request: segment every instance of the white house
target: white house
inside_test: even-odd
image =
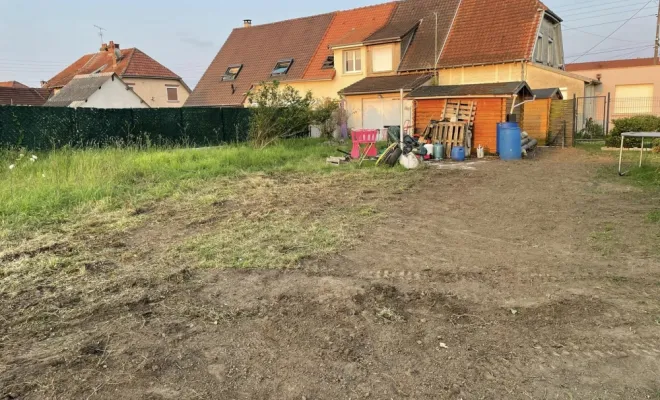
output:
[[[132,88],[125,83],[114,73],[97,73],[99,74],[79,75],[76,76],[44,104],[44,106],[56,107],[116,109],[129,108],[149,108],[146,102],[135,93]]]

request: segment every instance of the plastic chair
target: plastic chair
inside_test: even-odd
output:
[[[363,160],[367,157],[377,157],[378,151],[377,153],[376,143],[378,135],[378,130],[374,129],[362,129],[358,130],[352,130],[351,135],[353,145],[351,153],[351,157],[354,159],[358,159]],[[366,145],[366,146],[363,151],[361,145]]]

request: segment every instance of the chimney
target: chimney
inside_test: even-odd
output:
[[[244,23],[244,28],[248,28],[252,26],[252,20],[250,19],[246,19],[242,22]]]
[[[111,52],[111,56],[113,61],[113,67],[117,67],[116,66],[121,57],[121,54],[120,45],[115,43],[111,40],[108,45],[109,51]]]
[[[99,51],[101,52],[108,51],[108,44],[104,43],[101,46],[101,47]]]

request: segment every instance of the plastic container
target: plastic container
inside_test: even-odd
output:
[[[431,158],[434,154],[434,146],[431,144],[425,144],[424,147],[426,148],[427,154],[431,156]]]
[[[510,161],[511,160],[518,160],[522,159],[521,136],[521,129],[517,123],[504,123],[506,124],[501,124],[499,138],[499,147],[498,152],[502,160]]]
[[[444,148],[443,144],[439,143],[435,143],[433,147],[433,151],[434,159],[437,160],[443,160],[444,158]]]
[[[461,162],[466,160],[465,159],[465,148],[462,146],[456,146],[452,148],[451,155],[452,160]]]

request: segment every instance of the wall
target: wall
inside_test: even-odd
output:
[[[578,97],[584,97],[585,81],[572,74],[553,68],[526,63],[509,63],[494,65],[463,67],[439,70],[439,85],[452,85],[505,82],[511,82],[525,80],[532,89],[537,89],[554,87],[567,89],[566,95],[571,99],[574,94]]]
[[[175,108],[182,107],[190,93],[178,80],[139,78],[122,78],[126,84],[133,84],[133,89],[151,108]],[[167,92],[167,85],[176,85],[178,88],[178,102],[173,102],[168,101]]]
[[[399,42],[395,43],[367,47],[367,76],[380,76],[395,75],[399,67],[400,62],[401,58],[401,46]],[[389,48],[392,56],[392,70],[388,71],[378,72],[373,72],[372,52],[376,49],[381,49],[383,48]]]
[[[144,103],[141,98],[134,93],[123,84],[120,79],[115,78],[107,81],[94,93],[88,98],[86,102],[74,102],[69,106],[73,108],[95,108],[108,109],[139,108],[149,108]]]
[[[506,107],[506,99],[498,98],[482,98],[480,99],[455,99],[467,102],[476,101],[476,111],[473,132],[473,149],[476,149],[480,145],[484,146],[487,152],[496,153],[496,141],[497,123],[505,121],[507,112]],[[433,99],[429,100],[417,100],[415,106],[415,129],[416,133],[422,133],[429,123],[431,119],[439,119],[442,115],[446,101],[443,99]]]
[[[439,70],[439,85],[458,85],[465,84],[488,83],[504,82],[521,81],[523,77],[522,63],[510,63],[508,64],[490,65],[482,66],[464,67],[445,69]]]
[[[551,88],[567,88],[566,93],[567,99],[572,99],[574,95],[577,97],[583,97],[585,94],[585,80],[580,78],[575,74],[547,67],[531,64],[527,64],[526,69],[525,80],[532,89]]]
[[[616,113],[615,105],[616,103],[616,85],[650,84],[654,84],[654,92],[653,96],[655,99],[660,98],[660,65],[656,66],[647,66],[623,68],[601,69],[579,71],[575,73],[597,80],[600,73],[601,85],[596,86],[594,95],[599,96],[606,96],[610,93],[612,100],[610,115],[612,119],[619,117]],[[660,114],[660,100],[652,100],[653,109],[653,113],[657,115]]]
[[[535,45],[533,59],[534,57],[534,62],[553,67],[558,67],[564,64],[563,43],[561,28],[561,25],[553,21],[550,21],[546,16],[541,25],[539,31],[539,36]],[[552,52],[549,51],[551,47]]]

